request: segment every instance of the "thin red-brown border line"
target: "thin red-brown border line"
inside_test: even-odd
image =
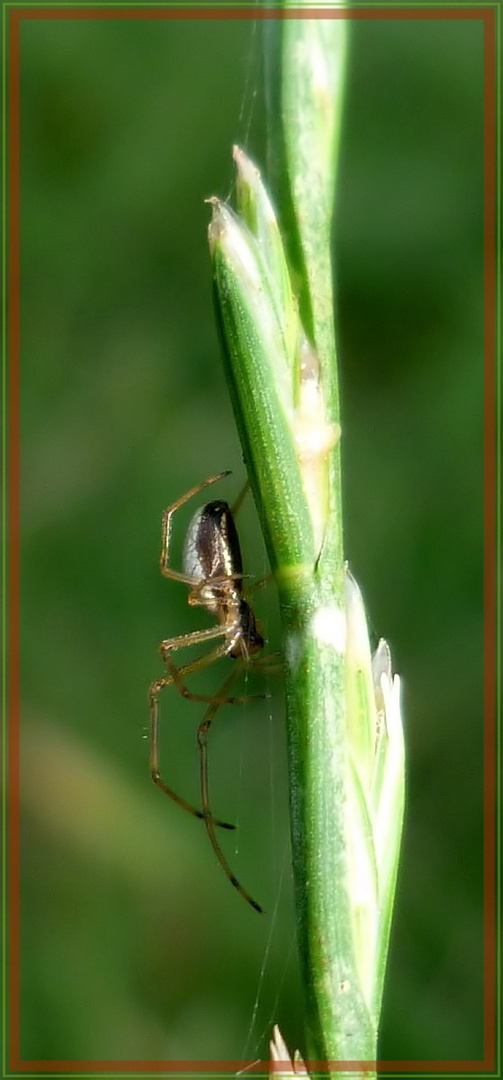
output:
[[[110,1073],[203,1073],[212,1074],[268,1071],[268,1062],[215,1061],[36,1061],[19,1059],[20,1018],[19,1007],[19,553],[19,73],[19,26],[22,19],[214,19],[302,18],[397,19],[456,19],[483,20],[484,29],[484,494],[484,942],[484,1059],[468,1061],[307,1062],[310,1071],[367,1071],[375,1068],[389,1072],[495,1072],[495,766],[494,762],[495,728],[495,357],[495,8],[369,9],[282,9],[254,7],[249,8],[144,8],[128,9],[98,8],[21,8],[8,10],[8,318],[9,334],[8,357],[9,454],[8,475],[9,498],[8,529],[9,555],[8,592],[9,627],[8,848],[9,947],[8,951],[9,1021],[9,1068],[13,1071]],[[275,1071],[292,1066],[287,1062],[275,1064]]]

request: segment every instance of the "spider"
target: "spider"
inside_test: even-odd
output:
[[[193,816],[203,820],[211,845],[222,868],[232,884],[244,899],[258,912],[264,911],[236,878],[229,866],[216,837],[215,828],[234,829],[234,825],[212,817],[209,801],[207,736],[216,713],[221,705],[249,701],[250,697],[229,697],[229,690],[244,668],[253,663],[265,664],[274,657],[258,657],[265,643],[250,605],[243,595],[243,576],[241,552],[234,517],[247,490],[247,484],[232,508],[225,501],[211,501],[196,511],[188,528],[183,551],[183,572],[178,572],[169,566],[169,548],[173,514],[202,490],[229,475],[229,471],[224,471],[194,486],[165,510],[162,516],[162,531],[160,569],[163,576],[189,586],[188,605],[203,607],[218,620],[215,626],[163,640],[158,648],[167,672],[150,685],[150,775],[157,787]],[[159,756],[159,716],[158,699],[160,690],[172,684],[184,698],[207,703],[208,707],[197,730],[201,800],[202,810],[191,805],[166,784],[160,773]],[[187,688],[184,682],[185,677],[226,655],[236,660],[236,665],[215,695],[210,697],[194,693]],[[171,654],[182,648],[214,642],[219,638],[223,639],[207,652],[191,662],[177,668]]]

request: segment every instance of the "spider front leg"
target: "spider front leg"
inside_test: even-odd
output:
[[[183,573],[173,570],[169,565],[169,548],[171,533],[172,518],[177,510],[195,495],[208,486],[229,475],[229,469],[209,478],[200,484],[196,485],[172,504],[163,512],[162,519],[161,551],[160,560],[160,572],[169,579],[180,581],[190,586],[198,585],[197,580]]]

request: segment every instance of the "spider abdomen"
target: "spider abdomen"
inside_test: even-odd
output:
[[[233,587],[238,593],[241,589],[242,571],[242,557],[236,528],[228,503],[221,501],[213,501],[196,511],[188,528],[183,551],[183,571],[196,582],[206,581],[209,587],[212,580],[217,584],[223,584],[225,579],[231,578]]]

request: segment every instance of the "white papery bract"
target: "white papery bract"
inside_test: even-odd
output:
[[[348,770],[347,777],[347,821],[349,860],[348,889],[352,902],[353,939],[362,990],[372,1015],[378,1019],[381,1000],[402,829],[404,802],[404,746],[400,700],[400,681],[398,675],[393,676],[390,648],[382,638],[372,656],[364,606],[360,590],[350,571],[346,567],[346,669]]]

